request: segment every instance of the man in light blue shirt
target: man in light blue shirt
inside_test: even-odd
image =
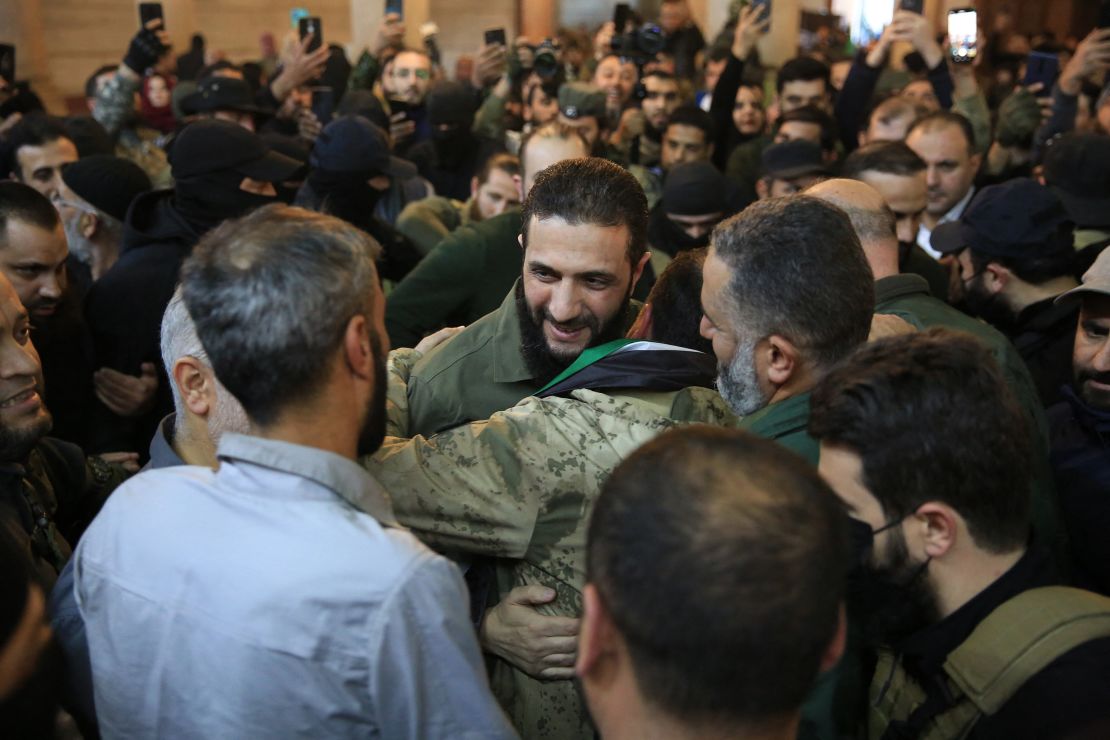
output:
[[[251,435],[225,434],[218,447],[220,468],[180,467],[144,472],[116,491],[75,552],[75,596],[87,629],[98,721],[104,737],[361,737],[480,738],[514,736],[489,690],[467,608],[466,588],[457,569],[396,524],[386,495],[354,459],[377,448],[384,434],[385,340],[382,297],[374,269],[374,244],[365,234],[330,217],[276,205],[220,227],[203,239],[183,268],[183,296],[218,380],[241,402],[251,422]]]

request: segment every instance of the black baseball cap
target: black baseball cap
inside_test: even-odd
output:
[[[1071,221],[1059,198],[1048,188],[1029,178],[1020,178],[985,188],[975,196],[959,220],[938,225],[931,235],[931,247],[941,254],[954,253],[968,247],[985,256],[1003,259],[1015,259],[1027,256],[1033,251],[1053,245],[1057,236]]]
[[[334,120],[325,127],[318,136],[313,147],[310,162],[313,167],[331,172],[360,172],[391,175],[397,175],[401,170],[400,161],[391,156],[388,136],[386,132],[361,116],[346,116]]]
[[[1044,156],[1044,173],[1045,181],[1060,199],[1074,222],[1081,227],[1110,227],[1110,137],[1098,134],[1069,134],[1050,142]]]
[[[215,119],[197,121],[186,126],[174,140],[169,152],[172,174],[175,179],[188,178],[228,170],[232,170],[252,179],[267,182],[283,182],[290,179],[303,166],[301,162],[271,150],[259,136],[234,123]]]
[[[805,140],[791,140],[770,145],[763,151],[762,162],[765,175],[774,179],[789,180],[809,175],[827,175],[828,171],[821,148],[818,144]]]
[[[268,114],[272,112],[257,106],[254,102],[250,87],[243,79],[218,76],[212,76],[200,81],[196,91],[184,97],[181,102],[182,111],[187,115],[226,110],[256,114]]]

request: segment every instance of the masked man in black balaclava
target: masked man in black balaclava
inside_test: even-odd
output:
[[[655,276],[669,260],[684,251],[708,246],[711,232],[718,223],[735,211],[732,194],[736,190],[723,175],[708,162],[690,162],[673,166],[666,175],[661,199],[651,210],[649,217],[648,235],[649,248],[652,253],[651,274],[646,270],[636,289],[635,297],[642,298],[654,282]]]
[[[276,200],[275,184],[291,180],[303,164],[270,150],[258,136],[231,122],[207,120],[190,124],[176,138],[168,155],[176,187],[170,190],[154,190],[135,199],[128,213],[118,262],[89,290],[85,313],[93,338],[97,365],[139,377],[144,362],[160,368],[159,334],[161,318],[177,283],[181,263],[201,236],[218,224]],[[168,384],[162,377],[152,407],[133,418],[121,418],[102,407],[100,417],[90,423],[96,439],[90,441],[91,451],[145,450],[159,420],[173,410]]]
[[[428,94],[426,101],[427,112],[433,138],[414,146],[408,156],[417,166],[421,175],[431,182],[437,194],[465,201],[470,195],[471,180],[478,172],[489,156],[505,148],[496,141],[475,135],[471,130],[475,115],[476,103],[472,89],[459,82],[443,82],[435,85]]]
[[[389,139],[385,131],[361,116],[351,115],[336,119],[325,127],[316,140],[309,160],[312,169],[297,194],[294,204],[312,210],[329,214],[348,222],[374,237],[383,249],[378,261],[379,277],[398,282],[419,262],[421,255],[408,239],[374,214],[378,202],[390,188],[394,177],[412,165],[390,155]]]

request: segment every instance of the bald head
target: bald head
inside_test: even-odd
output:
[[[847,214],[862,245],[876,279],[898,274],[898,247],[895,216],[886,203],[881,193],[869,184],[861,181],[838,178],[827,180],[808,189],[807,194],[837,206]]]

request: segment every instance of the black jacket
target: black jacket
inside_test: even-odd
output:
[[[1019,313],[1009,336],[1028,367],[1035,383],[1043,404],[1047,408],[1063,400],[1062,388],[1070,384],[1073,376],[1072,365],[1073,347],[1078,319],[1079,301],[1067,301],[1057,304],[1053,297],[1029,305]]]
[[[1110,453],[1110,410],[1097,410],[1084,403],[1069,386],[1062,390],[1063,401],[1049,409],[1048,416],[1051,446],[1050,457],[1064,522],[1067,529],[1072,552],[1075,578],[1080,585],[1110,596]]]
[[[1085,738],[1108,737],[1103,733],[1110,725],[1110,637],[1085,643],[1059,657],[1026,682],[997,713],[980,718],[968,737],[973,739],[1000,738]],[[928,692],[930,698],[907,723],[891,725],[883,736],[884,740],[915,737],[928,719],[929,709],[942,712],[947,706],[943,665],[947,656],[970,636],[975,627],[1002,603],[1027,590],[1061,583],[1046,552],[1033,547],[1014,566],[976,596],[942,621],[916,633],[899,646],[905,668]]]
[[[92,337],[98,367],[108,367],[132,375],[139,375],[142,363],[151,362],[159,369],[159,388],[154,409],[138,419],[121,419],[99,404],[89,451],[135,451],[144,453],[160,419],[173,410],[169,381],[161,370],[160,331],[162,316],[174,292],[182,263],[206,230],[184,217],[174,206],[173,190],[152,191],[137,198],[128,212],[119,259],[92,287],[86,300],[85,315]]]

